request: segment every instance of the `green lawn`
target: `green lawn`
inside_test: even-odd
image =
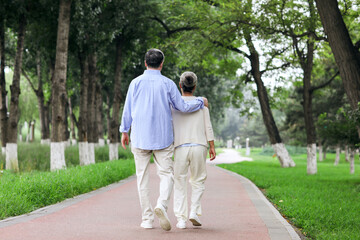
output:
[[[360,168],[356,169],[354,176],[349,173],[349,164],[344,160],[344,156],[341,156],[341,160],[338,166],[333,165],[335,154],[327,154],[327,159],[323,162],[318,162],[318,174],[314,175],[307,175],[306,170],[306,154],[291,155],[298,166],[294,168],[281,168],[277,158],[272,157],[273,152],[268,150],[263,152],[259,149],[254,149],[251,154],[254,162],[244,162],[233,164],[224,164],[219,166],[238,173],[246,177],[252,181],[261,189],[263,189],[268,199],[276,205],[280,212],[304,233],[304,235],[312,239],[360,239]],[[357,168],[359,165],[359,160],[357,155],[355,160]]]
[[[80,194],[85,193],[121,180],[135,173],[135,165],[133,159],[110,161],[84,166],[71,167],[65,170],[61,170],[53,172],[39,172],[35,171],[15,174],[8,171],[0,171],[0,219],[23,214],[28,213],[38,208],[53,204]]]
[[[108,146],[98,147],[95,148],[95,158],[96,164],[85,166],[79,166],[79,151],[77,146],[70,146],[65,149],[65,156],[67,169],[53,172],[49,172],[50,166],[50,146],[37,143],[18,143],[18,149],[19,173],[13,173],[4,169],[5,161],[5,156],[0,154],[0,219],[23,214],[28,213],[38,208],[53,204],[80,194],[88,192],[121,180],[135,174],[135,165],[130,150],[125,150],[119,147],[119,156],[120,160],[112,161],[108,161],[109,155]]]

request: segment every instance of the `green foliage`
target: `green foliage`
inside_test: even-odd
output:
[[[4,171],[0,173],[0,219],[23,214],[28,213],[36,209],[59,202],[71,197],[88,192],[121,180],[135,173],[135,165],[132,159],[126,160],[119,160],[89,165],[80,167],[80,166],[54,172],[35,172],[19,174],[14,174],[8,171]]]
[[[354,111],[348,105],[344,108],[339,108],[335,115],[327,114],[326,112],[321,115],[320,116],[317,123],[320,135],[331,143],[335,144],[339,143],[346,144],[354,148],[360,146],[360,139],[358,133],[358,129],[360,126],[360,103],[359,105],[359,109]]]
[[[349,175],[349,165],[345,160],[342,154],[339,166],[333,166],[334,154],[328,154],[327,159],[323,162],[318,162],[318,174],[310,176],[306,174],[306,154],[296,155],[292,155],[293,159],[296,163],[296,168],[280,168],[278,160],[270,155],[259,155],[260,149],[251,150],[251,156],[254,162],[243,162],[234,164],[220,165],[224,168],[238,173],[246,177],[255,183],[259,188],[263,190],[264,194],[291,223],[298,227],[307,238],[312,239],[360,239],[360,228],[357,226],[360,219],[358,212],[360,205],[360,179],[359,175]]]
[[[246,116],[240,116],[240,113],[238,109],[228,108],[225,112],[225,117],[222,123],[219,128],[219,135],[224,142],[230,139],[234,141],[236,140],[239,145],[245,146],[246,142],[246,138],[250,138],[250,146],[254,146],[259,147],[269,142],[263,122],[261,114],[257,112],[250,117]]]

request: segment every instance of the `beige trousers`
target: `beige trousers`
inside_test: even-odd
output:
[[[187,185],[187,178],[189,166],[191,174],[189,181],[192,187],[191,200],[191,208],[190,212],[200,215],[202,214],[201,206],[200,201],[202,196],[205,189],[205,181],[207,177],[206,167],[206,163],[207,149],[205,146],[192,146],[188,147],[179,147],[175,149],[174,156],[174,212],[176,217],[178,221],[181,220],[187,221],[188,217]]]
[[[153,208],[150,202],[149,191],[150,193],[149,182],[149,167],[151,155],[153,154],[154,159],[157,169],[157,174],[160,179],[160,188],[159,195],[156,206],[163,206],[167,210],[168,205],[172,191],[174,182],[173,175],[173,162],[172,158],[174,149],[173,144],[168,147],[164,149],[158,150],[144,150],[136,148],[132,148],[132,152],[134,155],[135,163],[136,167],[137,183],[139,197],[142,214],[142,221],[154,221],[154,215]]]

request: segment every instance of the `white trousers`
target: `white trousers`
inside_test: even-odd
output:
[[[164,149],[158,150],[145,150],[136,148],[132,148],[132,152],[134,156],[136,168],[137,182],[138,191],[141,209],[142,211],[142,221],[154,221],[154,215],[153,208],[150,202],[149,191],[150,193],[149,182],[149,167],[151,155],[153,154],[154,159],[157,169],[157,174],[160,179],[160,193],[157,202],[157,206],[163,206],[167,210],[168,205],[172,191],[174,182],[173,173],[173,163],[172,158],[174,149],[173,144],[168,147]]]
[[[187,178],[189,166],[191,174],[189,181],[192,187],[191,200],[191,208],[190,212],[200,215],[202,214],[201,206],[200,201],[202,196],[205,189],[205,181],[207,177],[206,167],[206,163],[207,149],[205,146],[192,146],[188,147],[179,147],[175,149],[174,156],[174,212],[176,217],[178,221],[181,220],[187,221],[188,217],[187,185]]]

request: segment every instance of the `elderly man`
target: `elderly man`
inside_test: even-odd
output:
[[[142,214],[142,220],[141,227],[146,228],[153,228],[154,212],[159,219],[160,225],[163,229],[167,231],[171,229],[171,225],[167,215],[168,204],[173,187],[173,163],[172,159],[174,147],[173,144],[174,138],[171,111],[171,106],[176,109],[182,112],[193,112],[203,108],[208,103],[206,98],[197,98],[190,102],[186,102],[182,99],[181,95],[174,82],[161,74],[164,61],[164,54],[159,49],[150,49],[145,55],[145,65],[147,69],[143,74],[133,80],[129,87],[126,98],[121,122],[120,131],[122,133],[121,142],[124,149],[129,142],[129,138],[128,133],[131,127],[131,148],[135,160],[138,190]],[[157,173],[160,178],[160,192],[155,209],[153,210],[149,197],[150,190],[148,186],[150,157],[153,154],[157,169]]]

